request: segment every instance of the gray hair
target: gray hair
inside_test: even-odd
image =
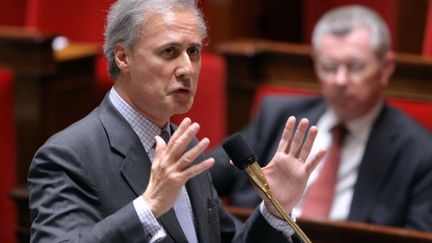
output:
[[[114,48],[117,43],[123,43],[128,49],[133,50],[137,43],[139,42],[141,33],[141,28],[148,20],[151,15],[156,12],[163,13],[172,8],[182,8],[191,9],[195,14],[200,25],[200,30],[201,38],[204,39],[207,34],[207,28],[202,13],[198,8],[195,0],[118,0],[112,5],[108,14],[105,32],[104,53],[108,61],[110,77],[115,80],[121,72],[115,61],[114,52]]]
[[[361,27],[365,27],[369,29],[371,33],[371,45],[379,59],[382,59],[385,53],[389,51],[391,47],[391,40],[388,28],[384,21],[377,13],[370,9],[359,5],[350,5],[346,6],[340,7],[330,11],[321,17],[314,29],[312,37],[312,44],[314,49],[318,50],[320,46],[320,38],[325,34],[330,34],[340,36],[346,35],[356,28]]]

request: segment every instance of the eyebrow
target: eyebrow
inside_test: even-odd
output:
[[[169,42],[167,43],[163,44],[159,47],[162,48],[168,47],[171,46],[180,47],[183,45],[177,42]],[[202,44],[197,42],[193,43],[189,46],[196,47],[197,47],[201,49],[202,48]]]

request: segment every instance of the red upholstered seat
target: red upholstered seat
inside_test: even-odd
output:
[[[250,113],[251,117],[253,117],[257,111],[262,100],[265,96],[272,95],[285,95],[298,96],[302,96],[319,95],[318,91],[309,89],[294,87],[283,86],[267,85],[258,85],[255,90],[255,94],[252,103],[251,111]]]
[[[411,117],[428,130],[432,132],[432,101],[421,101],[405,99],[397,98],[387,98],[388,103],[393,106],[404,112]],[[268,85],[259,85],[256,90],[251,111],[251,115],[254,115],[261,101],[265,96],[270,95],[318,95],[317,91],[299,88],[287,87],[276,86]]]
[[[172,120],[174,123],[179,124],[184,117],[188,117],[197,122],[202,126],[198,135],[199,138],[207,137],[211,140],[210,148],[220,143],[224,138],[226,134],[226,70],[226,65],[225,61],[221,56],[207,52],[203,52],[202,57],[202,62],[198,88],[193,107],[188,113],[174,116]]]
[[[42,31],[55,33],[69,38],[74,41],[98,43],[103,43],[103,35],[105,18],[109,7],[115,0],[99,0],[95,1],[83,0],[28,0],[25,25],[28,27],[33,27]]]
[[[413,100],[403,99],[388,98],[387,100],[389,104],[403,111],[410,116],[415,120],[422,125],[428,130],[432,132],[432,101],[417,101]]]
[[[7,1],[3,0],[1,1],[0,2],[0,25],[3,26],[23,26],[24,22],[24,18],[25,8],[27,0],[17,0]]]
[[[0,68],[0,148],[0,226],[0,242],[15,242],[14,232],[16,225],[16,212],[15,205],[9,196],[9,192],[12,190],[16,183],[16,155],[14,109],[14,99],[13,78],[12,73],[7,70]]]

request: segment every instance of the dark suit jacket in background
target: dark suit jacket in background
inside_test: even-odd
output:
[[[32,220],[31,235],[31,242],[125,242],[145,242],[144,232],[133,205],[132,201],[144,192],[149,180],[151,163],[138,137],[128,123],[113,106],[107,96],[100,106],[83,119],[49,139],[37,152],[31,164],[28,178],[30,193],[30,211]],[[272,228],[257,211],[237,232],[233,219],[224,210],[210,180],[209,173],[202,173],[189,181],[186,186],[191,202],[196,222],[197,233],[199,241],[205,243],[234,242],[287,242],[283,235]],[[167,236],[163,242],[187,242],[173,210],[171,210],[160,218],[160,222],[166,230]],[[202,157],[195,162],[202,161]]]
[[[395,109],[385,105],[373,125],[359,169],[358,179],[355,185],[352,203],[349,214],[349,220],[403,227],[421,230],[432,230],[432,141],[429,133],[401,112]],[[277,96],[264,99],[259,113],[253,123],[241,133],[256,153],[258,159],[262,166],[269,162],[274,155],[286,121],[292,115],[299,119],[305,117],[309,119],[312,125],[316,123],[325,110],[325,104],[321,98],[298,98]],[[254,207],[261,201],[256,192],[244,173],[231,166],[228,158],[223,149],[219,148],[208,155],[216,158],[216,164],[211,171],[215,186],[220,195],[228,198],[232,205]]]

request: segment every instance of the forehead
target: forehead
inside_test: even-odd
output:
[[[323,34],[321,37],[319,51],[318,49],[316,53],[318,57],[325,58],[333,58],[337,59],[352,58],[370,58],[375,56],[375,51],[372,46],[371,41],[371,34],[368,28],[363,27],[359,27],[345,35],[341,36],[329,33]]]
[[[159,43],[164,42],[169,42],[173,41],[178,42],[184,42],[201,43],[200,25],[198,19],[192,10],[183,8],[172,8],[162,12],[156,12],[151,14],[147,22],[143,24],[141,31],[141,40],[150,41],[154,40]]]

